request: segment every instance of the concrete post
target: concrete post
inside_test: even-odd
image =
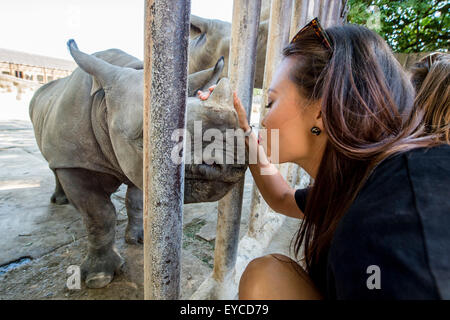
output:
[[[237,267],[246,264],[239,260],[246,260],[250,256],[258,255],[256,248],[269,243],[271,235],[266,231],[270,230],[272,234],[277,232],[283,221],[284,216],[274,213],[263,200],[259,192],[254,188],[252,196],[251,213],[248,233],[242,240],[239,246]],[[324,26],[327,27],[337,23],[343,23],[340,18],[341,6],[342,1],[332,0],[296,0],[292,12],[292,19],[289,40],[298,32],[298,30],[310,21],[312,13],[324,22]],[[280,172],[287,182],[292,186],[298,185],[304,188],[309,184],[311,179],[307,173],[298,166],[291,164],[287,165],[280,166]],[[264,115],[264,109],[261,109],[261,120]],[[269,46],[274,40],[269,36]],[[266,72],[270,70],[270,66],[266,65]],[[265,61],[270,64],[270,58]],[[267,83],[263,88],[267,90]]]
[[[178,299],[180,295],[180,284],[182,228],[182,215],[184,196],[184,164],[175,164],[170,157],[172,149],[179,143],[171,140],[173,130],[185,128],[185,114],[187,90],[187,72],[190,4],[190,0],[145,0],[145,9],[144,108],[144,263],[144,299]]]
[[[341,24],[345,23],[346,19],[347,11],[348,9],[347,0],[335,0],[337,1],[332,1],[332,3],[329,14],[327,18],[327,23],[326,27],[332,26],[337,24]]]
[[[319,11],[317,16],[318,16],[321,22],[325,22],[327,12],[330,0],[319,0]]]
[[[244,106],[249,117],[251,116],[251,109],[255,70],[258,31],[261,9],[261,0],[234,0],[229,65],[229,76],[232,89],[237,92]],[[218,209],[218,216],[216,242],[215,247],[213,277],[223,288],[217,291],[216,299],[232,298],[235,296],[228,296],[228,291],[225,287],[227,278],[228,280],[234,268],[238,243],[244,184],[244,178],[219,202]]]
[[[239,243],[237,260],[235,269],[234,280],[237,287],[241,276],[249,262],[253,259],[262,255],[271,242],[272,238],[281,227],[286,218],[285,216],[277,213],[270,209],[257,189],[255,184],[252,191],[252,198],[248,232]],[[268,99],[267,92],[270,86],[274,72],[282,59],[282,50],[288,43],[290,39],[291,19],[294,11],[298,16],[302,15],[300,10],[292,8],[292,1],[278,0],[272,0],[266,59],[264,83],[263,84],[263,96],[260,111],[260,124],[267,110],[265,108]],[[292,183],[289,170],[293,171],[294,165],[285,164],[278,167],[282,176],[290,183]]]
[[[306,25],[307,17],[308,17],[309,3],[310,0],[293,0],[294,2],[293,7],[293,11],[291,21],[290,35],[289,37],[290,41],[296,34],[305,23]]]
[[[282,215],[267,210],[267,205],[261,199],[259,212],[264,213],[258,217],[252,214],[249,223],[249,230],[239,243],[236,257],[235,246],[238,240],[239,230],[240,211],[242,206],[242,184],[229,193],[219,204],[219,213],[217,229],[214,271],[212,275],[204,281],[197,291],[192,295],[190,299],[228,299],[237,297],[239,280],[245,268],[252,259],[263,254],[273,236],[279,229],[283,220]],[[281,53],[281,49],[299,29],[311,19],[315,5],[315,0],[295,0],[295,6],[302,6],[291,9],[291,1],[281,0],[272,0],[271,14],[268,41],[268,51]],[[301,189],[309,185],[309,177],[304,170],[297,166],[289,168],[283,167],[280,171],[291,184],[300,184]],[[235,0],[233,27],[237,27],[235,22],[247,16],[248,22],[254,20],[254,15],[248,16],[248,0]],[[272,58],[266,59],[265,91],[270,82],[266,78],[272,72],[276,64],[276,53]],[[241,55],[230,54],[230,75],[233,81],[232,63],[236,69],[241,63],[244,67],[248,60],[242,58],[238,61],[232,59]],[[253,42],[242,37],[238,44],[232,42],[231,50],[241,50]],[[243,99],[249,115],[250,103],[245,96],[239,93],[240,97]],[[235,19],[237,2],[242,15],[240,19]],[[289,18],[286,18],[286,11],[292,14],[292,25]],[[246,77],[243,71],[236,74],[241,77]],[[263,105],[267,101],[267,97],[263,97]],[[237,89],[245,89],[239,85]],[[283,39],[282,33],[288,38]],[[290,25],[294,26],[289,31]],[[237,31],[233,31],[234,36]],[[237,201],[232,200],[237,197]]]
[[[271,7],[268,38],[268,43],[266,51],[266,58],[263,88],[262,102],[259,111],[260,117],[259,121],[260,127],[267,112],[266,106],[268,102],[268,90],[270,86],[274,72],[282,59],[282,49],[288,44],[290,34],[292,10],[292,1],[272,0]],[[252,190],[251,205],[250,209],[249,232],[251,236],[256,234],[260,228],[258,222],[264,220],[262,217],[257,219],[261,212],[263,214],[268,210],[261,210],[267,207],[263,204],[264,200],[254,183]]]

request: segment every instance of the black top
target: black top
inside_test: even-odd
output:
[[[381,162],[373,172],[336,228],[329,250],[316,270],[311,270],[310,275],[315,284],[327,299],[450,299],[450,145],[442,145],[437,147],[417,149],[393,156]],[[295,198],[300,209],[304,211],[308,189],[296,190]]]

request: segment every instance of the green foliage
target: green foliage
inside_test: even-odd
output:
[[[348,15],[348,21],[352,23],[364,25],[380,34],[388,43],[395,52],[401,52],[408,53],[415,52],[448,51],[450,38],[450,19],[449,15],[450,5],[450,0],[429,0],[425,1],[419,0],[349,0],[350,9]]]

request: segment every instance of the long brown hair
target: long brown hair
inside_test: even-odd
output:
[[[287,46],[283,52],[285,57],[296,58],[298,62],[291,72],[290,77],[304,97],[312,101],[321,99],[321,110],[325,133],[328,139],[315,181],[308,195],[305,211],[305,217],[301,223],[295,242],[295,251],[299,256],[301,245],[305,246],[304,256],[307,270],[314,279],[312,272],[326,254],[339,221],[348,209],[368,177],[378,163],[390,155],[415,148],[434,145],[428,137],[420,137],[424,130],[420,116],[409,118],[414,99],[414,90],[409,79],[382,38],[365,27],[352,25],[329,27],[326,31],[332,43],[332,51],[325,48],[313,33],[304,33],[298,41]]]
[[[415,86],[417,94],[415,101],[413,114],[420,113],[424,120],[426,134],[434,134],[437,140],[450,144],[450,55],[445,53],[435,53],[422,59],[412,67],[412,81]]]

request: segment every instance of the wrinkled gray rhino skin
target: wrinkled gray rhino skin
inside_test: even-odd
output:
[[[231,23],[219,20],[202,18],[191,14],[190,36],[189,45],[189,73],[191,74],[213,66],[222,55],[225,60],[225,66],[223,74],[225,78],[228,74],[229,54],[231,38]],[[262,5],[257,43],[257,51],[255,77],[254,87],[258,88],[262,88],[263,83],[269,23],[270,9],[270,0],[263,0]]]
[[[141,61],[115,48],[89,55],[79,50],[72,39],[67,45],[79,67],[68,77],[50,82],[37,90],[30,103],[30,116],[39,148],[55,175],[56,186],[51,201],[57,204],[71,203],[82,214],[88,235],[88,254],[81,266],[82,276],[89,288],[105,287],[113,279],[114,273],[123,265],[123,260],[114,247],[116,218],[115,209],[109,196],[122,184],[127,184],[126,203],[128,218],[126,241],[134,244],[143,241],[142,219],[143,149],[143,65]],[[246,164],[217,165],[212,161],[200,164],[186,164],[185,169],[185,203],[215,201],[224,196],[245,174]],[[208,101],[201,101],[195,97],[188,98],[187,109],[187,129],[193,137],[193,121],[203,120],[203,131],[209,128],[216,128],[222,131],[238,128],[238,119],[232,105],[232,93],[227,79],[222,79]],[[204,89],[217,82],[223,69],[223,58],[212,68],[188,76],[188,95],[193,96],[197,90]]]

